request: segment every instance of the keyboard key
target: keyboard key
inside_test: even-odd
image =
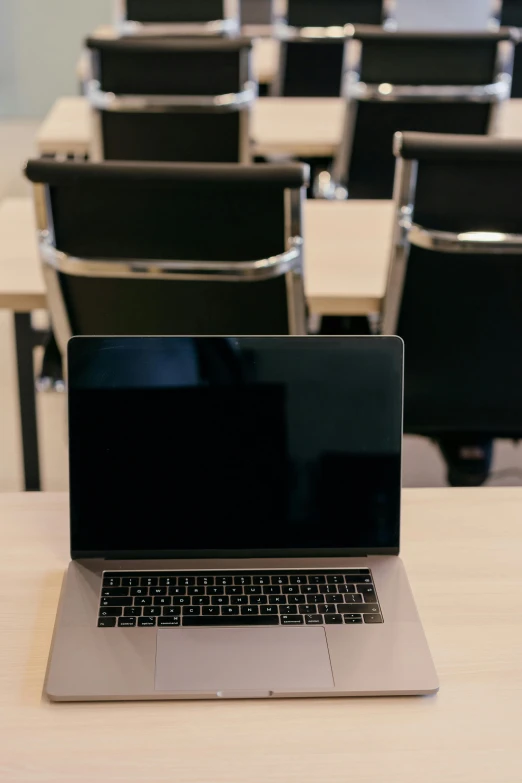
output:
[[[192,586],[187,588],[187,591],[188,595],[197,596],[206,595],[206,588],[203,586]]]
[[[200,615],[201,613],[201,608],[198,606],[185,606],[182,608],[182,612],[183,616],[187,616]]]
[[[306,594],[304,595],[313,594],[317,594],[319,591],[318,586],[314,584],[315,585],[302,585],[300,589],[301,594]]]
[[[372,580],[371,576],[365,575],[356,574],[354,575],[346,575],[345,580],[347,584],[356,584],[360,583],[371,584]]]
[[[299,585],[307,583],[307,579],[306,575],[293,575],[295,576],[290,576],[290,584],[295,584]]]
[[[229,586],[225,588],[225,592],[226,594],[231,596],[236,595],[242,595],[243,593],[243,587],[241,586]]]
[[[181,614],[181,607],[177,606],[167,606],[163,608],[163,616],[177,616]]]
[[[298,613],[298,607],[294,605],[284,605],[279,607],[279,611],[281,615],[296,614]]]
[[[141,627],[154,627],[156,624],[156,617],[141,617],[139,618],[138,619],[138,626]]]
[[[270,584],[270,577],[265,575],[263,576],[254,576],[252,582],[253,580],[253,585],[265,585]]]
[[[363,602],[362,596],[359,594],[345,594],[344,597],[344,602],[348,604],[361,603]]]
[[[130,597],[123,597],[119,598],[102,598],[101,602],[101,606],[105,607],[118,606],[131,606],[133,603],[133,599]]]
[[[268,602],[268,597],[264,595],[257,595],[253,596],[250,596],[250,604],[257,605],[267,604]]]
[[[269,596],[269,604],[283,605],[287,603],[287,601],[286,596],[282,595],[273,595]]]
[[[186,605],[190,605],[192,599],[188,596],[173,596],[172,599],[172,604],[175,605],[181,606]]]
[[[116,623],[116,617],[102,617],[98,618],[98,627],[103,628],[110,628],[115,627]]]
[[[195,577],[192,577],[188,576],[186,577],[179,577],[178,580],[178,585],[183,586],[191,586],[195,585]]]
[[[278,615],[279,613],[278,608],[277,606],[269,605],[262,605],[260,608],[260,613],[263,614],[274,615]]]
[[[309,584],[315,584],[317,585],[326,583],[326,579],[324,575],[323,575],[312,574],[308,576],[308,580]]]
[[[230,600],[229,596],[213,596],[211,599],[212,606],[213,605],[219,606],[224,605],[229,605],[230,601]]]
[[[249,596],[243,595],[239,595],[241,596],[232,596],[231,599],[231,604],[234,605],[239,605],[248,604],[249,602]]]
[[[372,603],[377,602],[377,598],[375,590],[373,586],[359,585],[358,584],[357,589],[358,593],[362,594],[364,598],[365,602]]]
[[[210,586],[206,588],[207,592],[207,595],[213,596],[218,595],[223,595],[224,593],[224,587],[220,586]]]
[[[168,593],[171,596],[182,596],[186,595],[187,588],[184,586],[175,586],[169,588]]]
[[[342,594],[326,594],[326,603],[333,604],[340,604],[344,603],[343,596]]]
[[[365,604],[356,607],[352,607],[352,609],[356,609],[356,611],[362,613],[363,615],[370,614],[376,614],[376,615],[380,614],[380,608],[378,604]]]
[[[143,615],[146,616],[157,616],[161,615],[162,609],[161,607],[153,606],[148,606],[143,609]]]
[[[379,614],[365,614],[363,615],[364,619],[365,624],[378,624],[383,622],[382,616]]]
[[[214,606],[206,606],[202,608],[202,615],[207,616],[219,616],[221,611],[220,607]]]
[[[237,585],[250,585],[251,583],[251,577],[249,576],[238,576],[234,577],[234,584]]]
[[[309,603],[316,604],[323,603],[325,602],[325,598],[323,594],[317,593],[319,594],[306,594],[305,598]]]
[[[287,602],[290,604],[302,604],[306,603],[307,598],[303,595],[299,594],[297,595],[288,595],[287,598]]]
[[[138,607],[134,606],[132,607],[125,607],[124,612],[124,616],[141,616],[142,612],[142,611],[141,607]]]
[[[339,574],[329,574],[326,576],[326,580],[328,584],[341,584],[345,583],[345,580],[343,575]]]
[[[348,585],[344,584],[346,585],[338,585],[337,587],[338,593],[355,593],[356,591],[355,585]]]
[[[197,577],[196,581],[197,585],[208,586],[213,586],[214,584],[214,578],[209,576],[204,576],[202,577]]]
[[[257,606],[247,605],[249,606],[241,606],[240,608],[242,616],[243,615],[254,615],[259,614],[259,607]]]
[[[348,615],[343,615],[345,624],[362,624],[363,622],[362,617],[356,618],[351,617]]]
[[[271,595],[280,594],[281,592],[281,587],[278,585],[266,585],[268,586],[263,586],[262,590],[265,595]]]
[[[335,615],[326,615],[325,618],[325,622],[328,624],[343,624],[343,620],[342,615],[338,614],[333,614]]]
[[[181,624],[181,616],[171,616],[167,617],[163,616],[164,617],[159,617],[157,623],[159,627],[179,627]]]
[[[123,614],[123,607],[111,607],[107,608],[99,608],[99,618],[118,617]]]
[[[281,625],[304,625],[304,618],[300,615],[281,615]]]
[[[316,614],[317,612],[317,606],[312,604],[306,604],[302,605],[299,605],[298,609],[300,614]]]
[[[149,591],[148,587],[134,587],[130,589],[130,595],[135,597],[138,596],[147,596]]]
[[[106,597],[121,596],[129,596],[129,588],[123,587],[125,588],[117,587],[102,588],[102,596]]]
[[[120,617],[118,620],[118,627],[135,627],[136,625],[136,618],[134,617],[129,617],[123,616],[125,617]]]
[[[288,595],[293,594],[299,594],[301,591],[301,587],[298,585],[285,585],[283,588],[283,592]]]
[[[142,577],[140,582],[141,586],[146,586],[150,587],[153,586],[157,586],[158,582],[158,578],[156,577]]]
[[[126,578],[122,578],[121,583],[122,586],[130,587],[134,587],[139,585],[139,578],[137,577],[124,577]]]
[[[274,585],[288,585],[289,583],[289,577],[287,576],[282,575],[278,575],[276,576],[272,576],[271,579],[271,583]]]
[[[171,604],[172,600],[172,598],[167,596],[160,596],[154,598],[154,605],[157,606],[167,606]]]
[[[103,580],[103,586],[106,587],[116,587],[120,586],[120,578],[112,577],[105,577]]]
[[[211,604],[210,603],[210,597],[206,596],[196,596],[192,598],[192,604],[198,606],[202,606]]]
[[[176,585],[176,577],[162,577],[160,578],[159,579],[159,585],[162,586],[172,586]]]
[[[337,605],[327,604],[318,604],[317,607],[318,612],[322,614],[333,614],[337,613]]]
[[[240,607],[238,606],[224,606],[221,611],[221,615],[223,616],[238,615],[240,614]]]
[[[252,585],[254,586],[246,586],[244,589],[245,594],[250,595],[262,594],[263,591],[261,586],[257,585]]]
[[[137,606],[147,606],[152,604],[152,600],[154,600],[150,597],[135,597],[134,600],[134,605]]]
[[[154,596],[166,596],[167,594],[167,588],[165,587],[151,587],[149,591],[149,595]]]
[[[215,577],[215,584],[221,586],[229,586],[233,584],[233,577],[229,576],[219,576]]]
[[[304,616],[305,622],[306,624],[315,625],[322,625],[323,623],[323,619],[322,615],[318,614],[312,614],[305,614]]]
[[[199,617],[183,617],[183,627],[199,627],[203,626],[212,627],[248,626],[279,625],[279,616],[264,615],[250,616],[240,615],[242,616],[234,616],[226,617],[222,616],[216,617],[203,616]]]
[[[362,615],[357,613],[358,614],[352,613],[342,612],[342,614],[345,620],[352,619],[360,620],[362,623]]]

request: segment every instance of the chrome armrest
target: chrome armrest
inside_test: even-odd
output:
[[[355,78],[349,81],[347,89],[348,97],[361,101],[416,102],[462,102],[491,103],[503,101],[510,97],[511,85],[511,77],[507,74],[503,74],[494,83],[483,85],[460,85],[456,86],[448,85],[395,85],[387,83],[377,84],[368,84]]]
[[[448,253],[460,253],[481,255],[486,254],[517,254],[522,255],[522,234],[507,234],[498,232],[476,231],[457,233],[426,229],[419,225],[413,223],[404,226],[406,239],[411,245],[437,252]]]
[[[238,93],[232,93],[215,96],[181,96],[159,95],[116,95],[111,92],[106,92],[101,89],[99,81],[93,79],[87,82],[85,92],[90,105],[97,110],[120,112],[174,112],[178,110],[189,108],[202,109],[211,108],[224,111],[228,110],[232,111],[252,105],[257,97],[258,90],[256,82],[246,82],[242,91]]]
[[[317,27],[307,27],[297,28],[278,21],[274,26],[274,37],[282,41],[314,40],[335,39],[344,39],[351,38],[355,32],[355,28],[351,23],[343,26]]]
[[[56,271],[71,275],[89,277],[168,279],[172,278],[198,280],[248,281],[265,280],[277,277],[291,271],[302,273],[302,247],[303,241],[301,237],[292,237],[289,241],[289,248],[286,252],[269,258],[252,261],[227,262],[221,261],[201,261],[130,259],[109,260],[105,259],[78,259],[58,250],[52,243],[48,230],[38,232],[38,240],[40,255],[43,263]]]
[[[116,27],[119,34],[124,37],[143,37],[192,36],[234,36],[240,33],[240,25],[237,19],[224,19],[198,23],[144,23],[128,20],[122,20]]]

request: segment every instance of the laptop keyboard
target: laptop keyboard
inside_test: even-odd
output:
[[[379,624],[384,622],[370,569],[342,569],[344,570],[284,572],[278,571],[249,572],[245,571],[187,572],[148,571],[104,572],[99,608],[98,627],[104,628],[125,627],[220,627],[280,625],[286,626],[334,624],[338,625]]]

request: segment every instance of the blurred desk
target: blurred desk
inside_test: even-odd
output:
[[[327,157],[333,155],[341,138],[344,115],[344,103],[342,99],[330,98],[279,98],[265,97],[257,100],[252,113],[252,133],[254,153],[258,155],[286,155],[300,157]],[[37,143],[40,154],[85,155],[89,153],[91,136],[90,110],[84,97],[65,97],[57,100],[46,117],[37,136]],[[504,137],[522,138],[522,99],[514,99],[502,105],[499,113],[497,135]]]
[[[272,700],[52,704],[41,694],[63,576],[70,558],[68,498],[65,494],[0,494],[3,560],[0,575],[0,755],[4,783],[114,783],[226,781],[230,783],[310,783],[351,780],[374,783],[516,783],[522,779],[520,728],[522,721],[522,628],[520,621],[522,610],[522,489],[411,489],[403,491],[402,554],[441,682],[440,694],[432,697],[304,699]]]

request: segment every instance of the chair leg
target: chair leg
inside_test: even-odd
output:
[[[40,391],[64,391],[65,387],[63,375],[63,367],[62,358],[53,332],[51,332],[45,345],[44,354],[41,371],[37,380],[37,389]]]
[[[484,485],[490,475],[493,457],[494,442],[492,439],[459,435],[453,436],[444,436],[436,440],[447,467],[447,478],[449,486],[460,487],[475,487]]]

